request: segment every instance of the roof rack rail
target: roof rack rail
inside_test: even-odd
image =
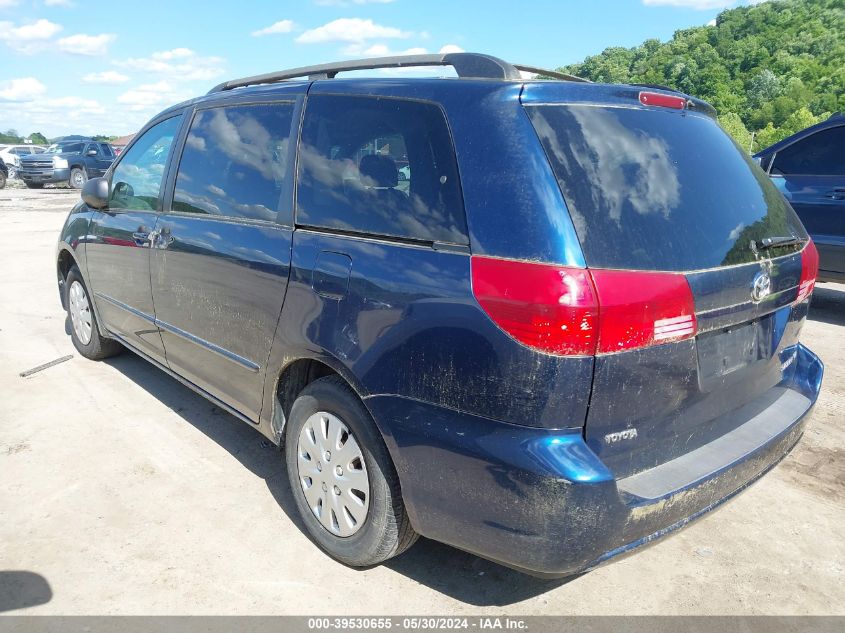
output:
[[[290,79],[306,77],[313,80],[333,78],[340,72],[389,68],[398,68],[436,66],[452,66],[460,78],[481,78],[511,80],[521,80],[520,70],[537,73],[556,78],[571,81],[589,81],[575,76],[530,66],[514,65],[493,56],[475,53],[462,52],[458,53],[412,55],[371,58],[301,67],[226,81],[214,87],[209,94],[252,85],[275,83]]]
[[[556,79],[576,82],[593,83],[588,79],[569,74],[532,66],[518,64],[514,64],[514,67],[519,71],[533,73]]]
[[[339,72],[388,68],[439,66],[452,66],[460,78],[521,79],[519,71],[509,63],[492,56],[474,53],[447,53],[383,57],[355,60],[302,67],[227,81],[213,88],[210,93],[218,92],[251,85],[271,83],[302,77],[313,79],[334,78]]]

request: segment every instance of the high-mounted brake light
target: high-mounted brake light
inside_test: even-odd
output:
[[[639,92],[639,100],[643,105],[650,106],[658,106],[683,110],[686,106],[686,98],[658,93],[650,92]]]
[[[808,298],[813,291],[818,274],[819,266],[819,255],[814,243],[810,239],[801,254],[802,269],[796,301],[800,302]]]
[[[683,274],[608,270],[591,270],[473,256],[472,261],[473,292],[480,305],[499,327],[525,345],[545,352],[562,355],[590,355],[615,352],[693,337],[696,331],[693,295]]]

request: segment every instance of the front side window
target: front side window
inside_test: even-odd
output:
[[[468,244],[466,224],[455,156],[445,117],[439,107],[433,104],[396,99],[319,95],[308,98],[300,146],[297,198],[297,222],[306,226],[427,241],[438,241],[461,244]]]
[[[123,156],[112,175],[109,207],[138,210],[153,210],[157,209],[164,174],[170,149],[181,122],[181,116],[176,116],[161,122],[146,131]]]
[[[288,167],[287,162],[289,138],[293,112],[293,103],[274,103],[231,106],[198,111],[192,124],[179,165],[172,207],[174,211],[257,220],[274,221],[277,216],[279,202]]]
[[[771,170],[771,174],[790,175],[845,175],[845,126],[838,126],[817,132],[806,138],[792,144],[777,153]]]

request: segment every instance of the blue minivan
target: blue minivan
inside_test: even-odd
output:
[[[261,432],[282,448],[294,500],[312,540],[337,560],[356,567],[375,564],[403,552],[421,535],[538,576],[562,576],[584,571],[681,528],[747,487],[779,462],[799,440],[822,383],[823,363],[799,341],[818,270],[818,253],[792,209],[761,169],[722,132],[708,103],[666,89],[591,83],[548,71],[551,80],[522,79],[520,67],[486,55],[463,53],[363,60],[296,69],[226,82],[203,97],[166,109],[143,128],[103,177],[90,180],[62,229],[56,258],[59,289],[77,351],[95,360],[129,349]],[[457,78],[336,77],[348,70],[452,65]]]
[[[755,157],[793,207],[818,248],[820,261],[819,281],[845,282],[845,115],[837,112],[826,120],[799,132],[759,152]]]

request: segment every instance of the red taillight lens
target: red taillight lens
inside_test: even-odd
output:
[[[810,240],[801,253],[802,269],[798,290],[797,299],[798,303],[808,298],[813,291],[819,268],[819,255],[814,243]]]
[[[639,92],[639,100],[643,105],[650,106],[658,106],[676,109],[684,109],[686,106],[686,99],[682,97],[650,92]]]
[[[597,350],[601,353],[614,352],[692,337],[697,332],[693,296],[685,276],[681,274],[614,270],[592,270],[591,274],[597,291],[600,308],[599,345]]]
[[[472,260],[472,279],[474,295],[484,310],[499,327],[523,344],[550,353],[565,355],[593,355],[596,349],[596,323],[598,310],[593,286],[587,270],[474,256]]]
[[[683,274],[606,270],[589,270],[474,256],[472,260],[473,292],[480,305],[497,325],[521,343],[539,350],[560,355],[589,355],[614,352],[692,337],[696,331],[693,295]]]

